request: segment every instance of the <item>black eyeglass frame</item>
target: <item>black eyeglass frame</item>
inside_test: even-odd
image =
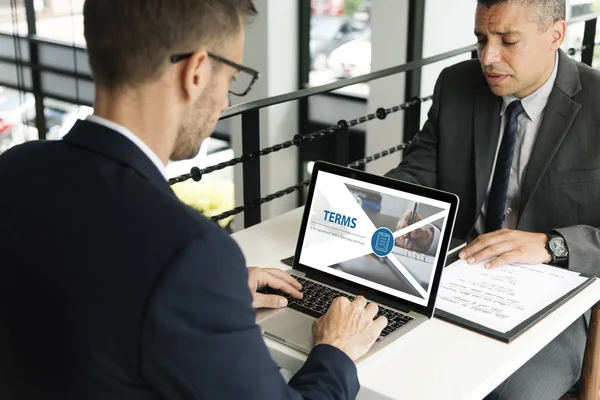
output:
[[[259,71],[243,65],[239,64],[217,55],[210,52],[207,52],[208,56],[213,59],[234,68],[239,71],[242,71],[251,75],[252,79],[249,85],[246,90],[242,93],[236,93],[229,90],[231,94],[241,97],[245,96],[251,89],[256,81],[259,79],[260,75]],[[174,55],[170,56],[170,61],[173,65],[183,60],[191,57],[194,53],[194,52],[182,54]]]

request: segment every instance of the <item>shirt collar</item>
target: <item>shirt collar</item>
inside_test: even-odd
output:
[[[557,77],[559,56],[558,51],[555,56],[555,65],[552,73],[548,80],[537,90],[525,98],[521,99],[523,107],[528,117],[534,122],[541,114],[546,105],[551,92]],[[518,99],[513,95],[502,96],[503,100],[500,115],[503,115],[508,105]]]
[[[87,121],[98,124],[117,132],[121,134],[134,143],[153,163],[164,177],[166,179],[168,179],[165,166],[153,150],[136,135],[128,129],[121,125],[98,116],[94,115],[89,115],[86,119]]]

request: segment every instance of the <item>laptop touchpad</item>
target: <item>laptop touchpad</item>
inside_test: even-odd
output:
[[[263,332],[266,336],[309,354],[314,345],[312,330],[313,318],[301,314],[285,308],[284,310],[264,320],[259,323]]]

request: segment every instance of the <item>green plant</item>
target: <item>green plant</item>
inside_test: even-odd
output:
[[[234,187],[233,182],[217,181],[207,181],[197,182],[189,180],[172,186],[173,191],[181,201],[190,206],[209,218],[231,209],[235,207],[234,192]],[[219,222],[220,225],[225,228],[229,222],[234,218],[230,217]]]
[[[345,0],[344,5],[344,14],[348,15],[352,15],[358,8],[366,2],[365,0]]]

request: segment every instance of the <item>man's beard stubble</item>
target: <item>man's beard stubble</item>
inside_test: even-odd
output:
[[[197,100],[188,111],[184,117],[184,121],[179,129],[171,156],[169,160],[176,161],[186,160],[193,158],[198,154],[203,141],[210,136],[214,127],[209,126],[212,119],[212,110],[216,110],[213,98],[213,88],[208,88]]]

